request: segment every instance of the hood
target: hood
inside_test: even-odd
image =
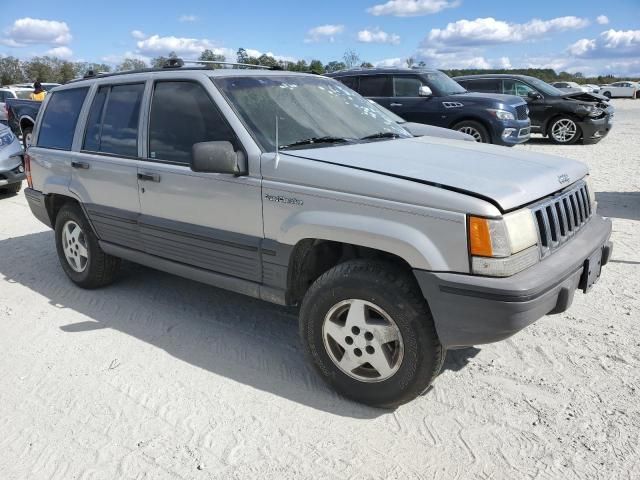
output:
[[[411,122],[398,123],[415,137],[427,136],[475,142],[477,142],[473,136],[451,129],[424,124]]]
[[[320,148],[286,151],[280,154],[320,161],[426,183],[488,199],[504,211],[511,210],[549,195],[584,177],[588,172],[587,166],[578,161],[498,146],[430,137],[421,137]]]
[[[569,99],[592,103],[597,102],[608,102],[610,99],[606,96],[595,93],[590,93],[579,91],[575,91],[567,94],[563,98]]]

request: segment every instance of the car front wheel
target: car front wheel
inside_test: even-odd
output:
[[[491,143],[491,139],[489,134],[486,128],[481,124],[475,121],[463,121],[454,126],[453,129],[458,131],[472,136],[477,142],[484,143]]]
[[[302,303],[300,314],[300,333],[303,344],[322,378],[340,393],[349,398],[375,407],[392,408],[411,400],[426,390],[439,372],[443,362],[445,351],[438,339],[429,309],[412,276],[394,265],[366,260],[355,260],[338,265],[324,274],[311,286]]]
[[[548,131],[549,137],[553,143],[565,145],[569,145],[575,143],[580,138],[582,133],[580,128],[575,121],[575,120],[567,116],[561,116],[552,121]]]

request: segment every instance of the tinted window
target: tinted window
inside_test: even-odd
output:
[[[338,80],[346,86],[352,89],[353,90],[358,91],[358,77],[343,77],[341,78],[337,78],[337,81]]]
[[[500,81],[495,79],[478,79],[474,80],[468,80],[463,84],[461,83],[466,89],[473,92],[496,93],[500,93]]]
[[[527,85],[517,80],[505,79],[503,82],[503,93],[506,94],[515,95],[525,97],[531,92],[535,92],[535,90]]]
[[[395,76],[394,79],[394,96],[399,97],[417,97],[419,89],[422,85],[421,80],[416,77],[412,76]]]
[[[102,128],[100,140],[100,147],[98,151],[126,156],[137,156],[137,143],[139,112],[145,84],[132,84],[112,86],[108,96],[102,123]]]
[[[4,91],[0,91],[0,102],[5,102],[5,93]]]
[[[44,113],[38,136],[37,146],[47,148],[52,148],[70,150],[72,145],[76,125],[80,111],[89,88],[77,88],[53,93],[48,103]]]
[[[359,93],[363,96],[368,97],[391,97],[393,93],[392,78],[386,75],[374,75],[370,76],[364,76],[360,77]]]
[[[110,87],[106,86],[107,87],[100,87],[94,98],[90,111],[87,123],[83,150],[94,151],[100,151],[100,139],[102,116],[104,108],[106,97]]]
[[[200,84],[191,82],[167,82],[157,82],[153,96],[149,127],[149,158],[190,164],[192,147],[196,143],[210,141],[229,141],[238,147],[234,134],[214,103]]]

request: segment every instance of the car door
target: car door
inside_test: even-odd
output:
[[[242,151],[243,147],[214,100],[215,88],[212,83],[206,87],[197,79],[186,78],[178,80],[155,80],[151,94],[147,124],[146,160],[138,170],[141,214],[139,226],[145,252],[155,256],[225,275],[256,282],[261,281],[260,247],[263,236],[261,197],[261,184],[259,176],[236,176],[225,174],[195,172],[190,169],[192,147],[195,143],[210,141],[230,141],[236,151]]]
[[[392,76],[385,74],[372,74],[368,75],[361,75],[359,78],[358,92],[363,96],[374,101],[379,104],[393,111],[394,111],[393,86]]]
[[[633,97],[635,92],[632,84],[628,82],[624,82],[621,84],[620,91],[621,91],[620,96],[629,97]]]
[[[101,83],[93,87],[91,104],[85,116],[86,120],[80,150],[71,161],[72,173],[69,187],[80,199],[88,216],[101,240],[129,248],[139,249],[139,240],[137,222],[140,210],[138,197],[137,170],[141,152],[139,138],[141,115],[141,108],[145,90],[145,82],[129,82]]]
[[[510,95],[514,95],[522,97],[528,103],[529,109],[529,116],[532,128],[536,130],[542,127],[548,115],[548,110],[552,107],[547,102],[544,96],[539,92],[529,85],[519,80],[513,79],[502,79],[502,93]],[[539,94],[539,98],[532,98],[530,94]]]
[[[412,75],[398,74],[393,76],[393,80],[394,94],[393,99],[390,103],[390,109],[395,113],[407,121],[439,126],[447,126],[443,120],[444,108],[441,102],[432,96],[419,96],[418,92],[421,86],[429,86],[417,75]]]

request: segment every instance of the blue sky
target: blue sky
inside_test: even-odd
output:
[[[118,63],[126,56],[148,59],[174,50],[184,57],[196,57],[202,49],[209,47],[232,58],[237,47],[244,47],[252,53],[269,53],[285,59],[340,59],[347,48],[356,51],[362,59],[380,65],[399,65],[409,56],[436,68],[495,67],[548,67],[592,74],[601,73],[640,75],[640,0],[595,1],[585,0],[518,2],[488,0],[327,0],[320,2],[183,0],[179,2],[121,1],[82,2],[64,0],[17,2],[4,0],[0,25],[0,55],[13,55],[23,58],[49,53],[75,60]]]

